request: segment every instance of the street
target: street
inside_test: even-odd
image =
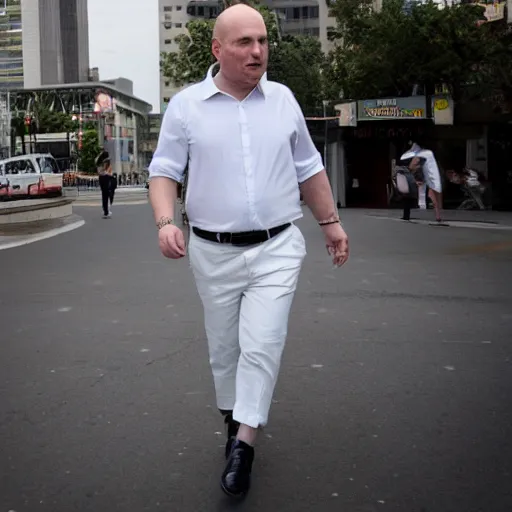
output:
[[[200,303],[186,259],[174,263],[160,256],[151,210],[148,204],[114,205],[114,218],[103,221],[99,207],[76,205],[73,211],[87,222],[74,231],[25,246],[0,251],[2,327],[0,389],[0,511],[31,512],[253,511],[284,512],[509,512],[512,505],[512,230],[445,228],[373,218],[358,210],[340,211],[351,240],[351,260],[343,269],[332,269],[319,229],[308,212],[298,224],[306,236],[308,252],[290,319],[289,335],[269,425],[262,431],[256,451],[251,492],[244,502],[232,502],[221,493],[219,482],[223,467],[224,425],[216,409]]]

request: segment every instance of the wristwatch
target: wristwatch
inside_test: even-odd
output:
[[[168,217],[163,217],[156,223],[158,230],[162,229],[164,226],[169,225],[174,225],[174,220]]]

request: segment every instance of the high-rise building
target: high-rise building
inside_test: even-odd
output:
[[[264,0],[261,2],[273,10],[278,18],[282,34],[299,35],[309,35],[319,38],[324,52],[329,49],[328,31],[336,23],[329,16],[328,0]],[[159,0],[159,18],[160,52],[172,52],[178,50],[175,39],[178,35],[186,33],[186,23],[192,19],[216,18],[222,8],[222,2],[217,0]],[[160,108],[163,113],[170,99],[178,90],[173,84],[161,76],[160,97]]]
[[[5,88],[23,87],[23,61],[22,38],[21,9],[21,0],[0,0],[0,89]]]
[[[87,0],[22,0],[0,0],[0,88],[31,88],[46,85],[83,82],[88,80],[89,58]]]

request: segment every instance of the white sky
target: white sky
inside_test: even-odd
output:
[[[159,33],[158,0],[88,0],[89,24],[90,67],[99,67],[100,79],[108,79],[123,77],[132,80],[134,84],[134,95],[152,104],[154,112],[159,112]]]

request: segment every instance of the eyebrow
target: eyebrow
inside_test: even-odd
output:
[[[247,36],[240,37],[242,38],[237,39],[237,42],[248,42],[253,40],[256,39],[260,42],[266,41],[268,38],[268,36],[260,36],[256,38],[251,37]]]

